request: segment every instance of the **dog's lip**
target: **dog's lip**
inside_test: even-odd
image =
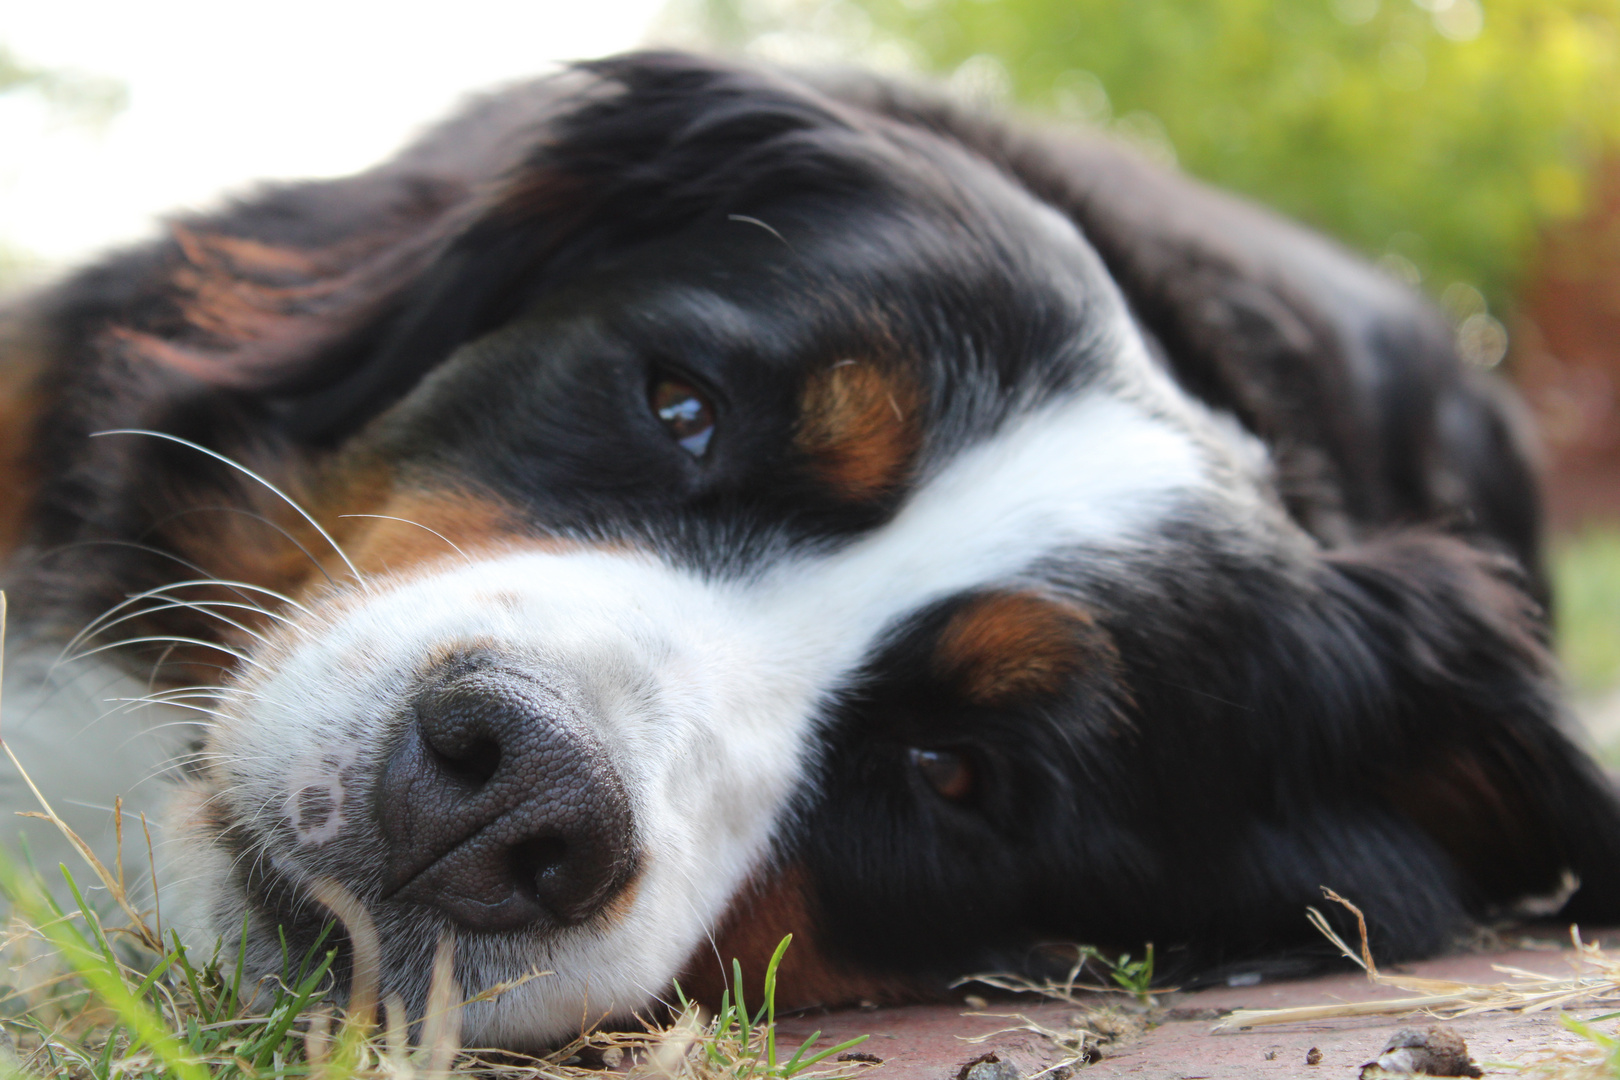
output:
[[[446,912],[457,919],[457,909],[472,910],[494,915],[498,921],[511,920],[511,925],[499,927],[498,931],[531,930],[552,931],[581,922],[589,922],[595,915],[576,920],[558,915],[543,904],[525,896],[521,888],[514,886],[505,896],[493,901],[482,900],[463,892],[455,892]],[[505,819],[505,815],[487,823],[455,847],[410,873],[404,879],[386,887],[369,902],[375,905],[391,904],[418,907],[430,906],[410,895],[417,886],[448,867],[468,845],[476,843],[485,833],[500,826]],[[637,850],[626,873],[612,881],[613,890],[622,888],[639,876],[644,862],[643,853]]]
[[[410,896],[412,886],[428,878],[449,859],[447,855],[419,872],[403,885],[378,898],[377,903],[409,904],[420,907],[432,906],[458,923],[472,923],[480,926],[480,932],[550,931],[559,929],[561,925],[542,904],[527,896],[515,884],[499,900],[486,900],[459,892],[442,897],[437,904],[429,905]]]
[[[506,815],[497,815],[473,832],[451,849],[433,858],[426,863],[409,871],[384,888],[376,897],[376,903],[387,903],[398,899],[409,900],[401,895],[409,892],[416,884],[439,868],[465,846],[475,842],[491,829],[499,825]]]

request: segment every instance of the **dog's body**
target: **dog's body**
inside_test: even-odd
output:
[[[1620,811],[1596,772],[1559,732],[1560,700],[1546,654],[1536,490],[1507,398],[1454,359],[1446,327],[1419,299],[1319,238],[1094,141],[1014,130],[872,82],[820,87],[668,54],[609,61],[485,100],[389,165],[355,178],[276,189],[81,274],[35,304],[13,328],[6,456],[17,495],[0,515],[0,534],[25,538],[10,584],[30,640],[57,643],[110,611],[72,650],[107,659],[213,715],[170,821],[175,864],[197,932],[235,934],[247,914],[253,964],[279,965],[276,925],[301,942],[326,918],[311,890],[335,880],[368,906],[382,936],[386,985],[419,1004],[434,944],[450,930],[468,992],[537,968],[554,972],[477,1008],[468,1037],[522,1047],[649,1005],[674,980],[710,993],[733,954],[755,963],[792,930],[782,994],[791,1003],[914,996],[966,971],[1039,966],[1043,941],[1157,948],[1182,970],[1251,963],[1311,949],[1304,909],[1326,884],[1362,905],[1383,956],[1433,952],[1469,923],[1581,879],[1565,915],[1620,916]]]

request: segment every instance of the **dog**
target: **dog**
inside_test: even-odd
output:
[[[1381,959],[1433,954],[1477,922],[1540,906],[1570,920],[1620,917],[1620,813],[1608,782],[1570,740],[1549,638],[1537,482],[1519,409],[1500,383],[1458,362],[1446,322],[1413,292],[1323,238],[1091,136],[998,119],[878,78],[810,78],[657,51],[597,61],[480,99],[383,166],[353,177],[270,187],[84,270],[11,312],[1,397],[14,643],[38,686],[67,678],[80,702],[186,708],[199,717],[158,845],[173,874],[164,917],[269,973],[332,919],[321,897],[350,896],[376,926],[383,988],[421,1010],[437,943],[451,939],[464,993],[546,972],[466,1011],[469,1042],[526,1049],[685,994],[718,999],[732,957],[754,972],[788,932],[779,1005],[923,999],[967,972],[1045,972],[1065,942],[1128,950],[1155,942],[1162,972],[1284,971],[1324,955],[1304,912],[1328,886],[1360,905]],[[50,749],[71,724],[41,691],[33,760],[52,777],[151,762],[96,734],[90,760]],[[97,776],[103,803],[135,783]]]

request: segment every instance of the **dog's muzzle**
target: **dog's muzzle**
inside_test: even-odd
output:
[[[439,909],[466,932],[548,930],[583,922],[603,911],[634,877],[637,862],[630,799],[603,746],[592,733],[589,712],[564,680],[515,668],[495,659],[475,657],[444,662],[427,675],[413,699],[399,743],[385,761],[376,790],[376,810],[385,842],[383,900]]]

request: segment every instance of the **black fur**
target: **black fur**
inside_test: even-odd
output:
[[[827,493],[793,445],[793,407],[808,370],[887,340],[919,381],[923,440],[911,478],[1017,417],[1016,408],[1103,377],[1095,299],[1114,286],[1181,387],[1262,438],[1276,461],[1278,498],[1319,547],[1306,559],[1232,547],[1217,520],[1179,519],[1141,557],[1054,557],[1037,584],[1096,613],[1099,660],[1052,696],[996,710],[967,704],[931,675],[927,660],[958,596],[900,626],[825,722],[819,762],[778,854],[806,868],[824,948],[850,968],[928,978],[1034,961],[1034,945],[1064,939],[1133,949],[1150,939],[1185,972],[1320,952],[1302,912],[1330,885],[1366,909],[1381,957],[1416,957],[1575,872],[1583,882],[1566,915],[1620,917],[1620,814],[1604,780],[1560,732],[1562,701],[1546,646],[1540,515],[1516,407],[1501,386],[1457,363],[1444,322],[1421,300],[1323,239],[1094,140],[963,114],[927,96],[868,81],[815,85],[667,53],[586,64],[579,77],[492,97],[390,165],[354,178],[271,189],[74,277],[34,307],[47,344],[29,545],[10,582],[31,625],[68,631],[129,593],[210,569],[230,512],[264,510],[243,479],[175,445],[87,436],[106,427],[150,427],[197,441],[308,491],[364,458],[507,499],[538,534],[633,540],[714,576],[739,575],[789,549],[825,549],[883,526],[905,500],[903,485],[853,502]],[[671,454],[638,389],[665,372],[707,388],[728,420],[705,467]],[[935,799],[905,765],[917,744],[967,753],[982,781],[970,805]],[[1101,261],[1060,267],[1018,208],[1031,195],[1075,222]],[[471,374],[395,407],[461,347]],[[163,632],[217,638],[218,627],[175,610],[160,617]],[[246,308],[210,315],[208,290],[224,282]]]

